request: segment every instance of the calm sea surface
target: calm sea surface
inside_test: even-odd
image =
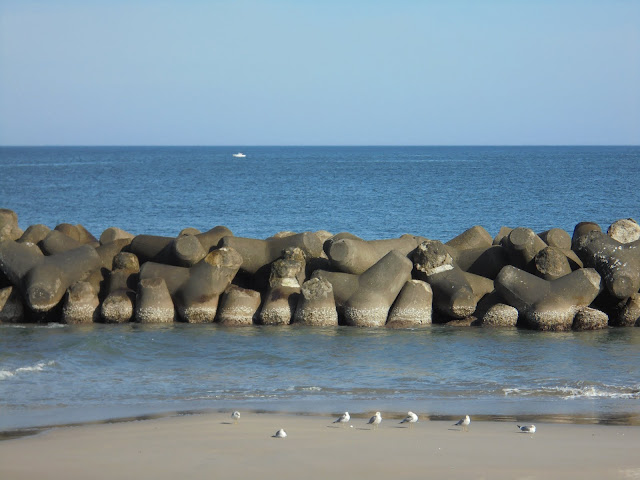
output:
[[[267,327],[229,329],[211,325],[177,325],[157,327],[136,325],[75,327],[52,324],[36,326],[0,325],[0,430],[170,411],[240,408],[303,412],[405,412],[410,409],[422,414],[579,415],[596,418],[640,415],[640,328],[612,329],[595,332],[546,333],[435,326],[416,331],[387,331],[383,329]],[[640,147],[198,147],[28,148],[0,147],[0,207],[17,211],[21,228],[34,224],[81,223],[97,236],[106,228],[114,225],[136,234],[174,235],[187,226],[204,230],[224,224],[237,235],[264,238],[283,230],[349,231],[367,239],[395,237],[407,232],[445,241],[478,223],[495,235],[501,226],[525,226],[540,232],[557,226],[570,232],[579,221],[595,221],[605,229],[618,218],[640,218]],[[231,154],[241,150],[248,156],[237,160]]]

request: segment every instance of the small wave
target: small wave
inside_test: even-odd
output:
[[[68,327],[68,325],[54,322],[51,322],[47,324],[27,324],[29,325],[21,324],[0,324],[0,328],[4,328],[25,329],[30,328],[43,329],[66,328]]]
[[[504,388],[503,392],[505,396],[556,396],[566,400],[585,398],[635,399],[640,399],[640,386],[626,387],[607,385],[580,385],[576,386],[565,386],[530,388]]]
[[[314,386],[291,386],[284,389],[288,392],[301,391],[306,392],[319,391],[323,391],[322,387]]]
[[[32,366],[22,367],[17,368],[13,370],[0,370],[0,380],[4,380],[15,376],[19,374],[31,372],[36,372],[43,371],[47,367],[55,365],[57,363],[52,360],[47,362],[40,362]]]

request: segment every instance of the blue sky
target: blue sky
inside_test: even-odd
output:
[[[0,0],[0,145],[475,145],[640,144],[640,2],[636,0],[438,1],[396,0],[200,1]]]

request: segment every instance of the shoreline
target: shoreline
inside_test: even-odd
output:
[[[332,423],[338,416],[316,415],[293,415],[243,412],[238,425],[234,424],[228,412],[155,418],[148,420],[73,426],[51,429],[40,434],[0,442],[0,477],[16,480],[38,479],[123,478],[155,479],[172,478],[297,478],[318,479],[331,477],[380,479],[400,476],[404,478],[588,478],[639,478],[640,466],[635,454],[640,443],[640,428],[633,426],[614,426],[536,422],[537,432],[533,435],[520,432],[514,424],[504,421],[477,421],[474,417],[467,433],[452,425],[453,421],[427,419],[421,415],[419,422],[410,428],[399,424],[399,419],[385,416],[379,428],[374,430],[367,424],[368,414],[355,414],[349,426],[341,427]],[[289,437],[282,439],[272,438],[279,428],[285,429]]]
[[[615,427],[640,427],[640,412],[636,413],[616,413],[607,415],[571,414],[562,413],[520,414],[485,414],[471,415],[474,422],[509,423],[536,423],[574,425],[595,425]],[[202,409],[165,411],[136,415],[116,417],[85,421],[56,423],[24,427],[11,428],[0,430],[0,442],[19,438],[32,436],[59,429],[115,424],[121,424],[159,420],[168,418],[199,417],[215,415],[225,415],[230,409],[220,408],[218,409]],[[324,412],[316,412],[302,411],[298,412],[263,409],[242,409],[244,413],[252,415],[266,415],[292,417],[323,418],[331,418],[331,414]],[[432,414],[421,413],[416,411],[422,421],[445,422],[457,421],[458,417],[454,415]],[[386,419],[401,421],[407,413],[399,412],[383,412]],[[371,412],[350,412],[351,419],[367,420],[371,416]],[[340,412],[335,412],[334,416],[339,416]]]

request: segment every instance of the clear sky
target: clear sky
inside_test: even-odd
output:
[[[640,0],[439,0],[273,0],[269,1],[47,0],[0,0],[0,145],[399,145],[640,144]]]

